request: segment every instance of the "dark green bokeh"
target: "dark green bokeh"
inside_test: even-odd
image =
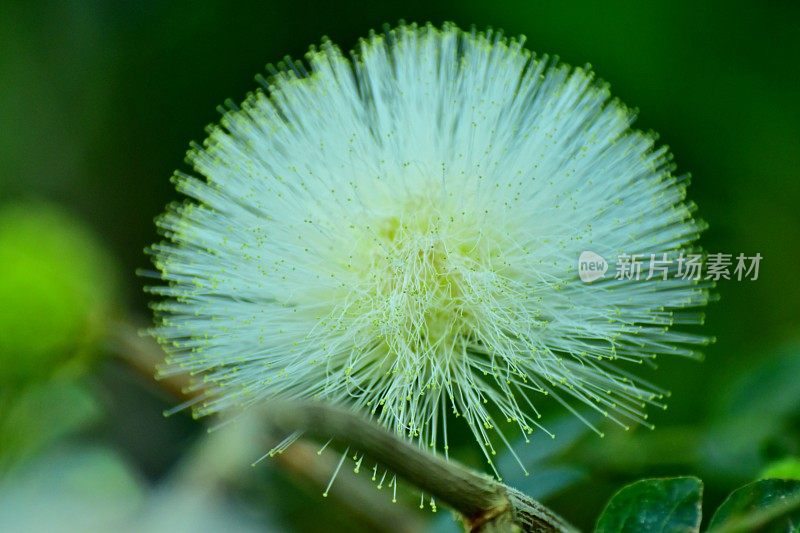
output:
[[[611,83],[613,95],[640,109],[639,129],[655,130],[672,149],[679,171],[693,173],[689,195],[710,227],[701,240],[706,250],[764,256],[759,281],[722,282],[717,291],[722,300],[709,306],[706,331],[719,341],[708,349],[705,363],[665,359],[660,370],[647,376],[673,392],[668,411],[651,413],[653,422],[665,431],[635,436],[657,444],[661,458],[654,473],[709,474],[685,471],[705,465],[685,459],[686,440],[698,439],[695,429],[718,425],[722,391],[800,335],[800,98],[800,11],[797,4],[668,1],[648,3],[428,1],[358,3],[330,2],[110,2],[67,0],[50,2],[6,2],[0,10],[0,197],[11,198],[42,197],[66,205],[96,229],[120,264],[128,312],[146,318],[146,298],[134,271],[149,264],[141,250],[158,238],[151,219],[178,197],[168,179],[175,168],[187,170],[182,158],[190,140],[202,141],[205,126],[217,119],[216,106],[228,97],[238,101],[256,87],[254,75],[286,55],[300,57],[325,34],[347,50],[371,29],[400,20],[501,28],[511,35],[526,34],[531,50],[558,55],[575,66],[590,62],[600,77]],[[154,421],[160,408],[147,387],[112,370],[104,371],[111,384],[108,403],[120,417],[103,429],[149,476],[160,477],[190,434],[186,422]],[[654,472],[646,466],[615,470],[554,501],[558,509],[578,524],[589,525],[611,491],[627,479]],[[612,438],[582,444],[593,461],[619,451]],[[796,441],[774,443],[774,438],[760,456],[799,453]],[[734,446],[728,439],[749,431],[747,426],[729,432],[707,446]],[[706,497],[719,499],[732,488],[710,482]],[[798,415],[787,416],[796,436]],[[754,474],[764,465],[752,464]]]

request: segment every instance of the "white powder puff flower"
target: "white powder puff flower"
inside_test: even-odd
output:
[[[432,448],[447,451],[447,424],[463,418],[490,461],[496,445],[515,428],[526,434],[539,425],[536,403],[547,394],[571,410],[583,403],[625,426],[645,420],[645,404],[659,404],[662,392],[628,372],[629,366],[663,355],[694,356],[704,337],[673,330],[673,324],[699,322],[701,315],[684,309],[704,305],[709,295],[702,284],[676,276],[617,280],[611,275],[590,285],[579,280],[579,254],[588,249],[612,261],[622,254],[667,253],[670,259],[690,249],[702,228],[685,199],[686,177],[674,177],[668,151],[654,146],[654,137],[629,129],[634,117],[590,72],[532,56],[520,40],[444,27],[405,25],[362,41],[351,61],[328,41],[308,54],[309,71],[299,62],[285,65],[239,107],[231,104],[202,147],[196,146],[188,156],[201,179],[180,174],[174,179],[179,190],[193,200],[172,207],[157,221],[167,240],[150,250],[166,285],[152,290],[166,297],[155,305],[159,319],[155,332],[169,353],[164,374],[191,373],[205,392],[194,408],[198,416],[272,399],[315,398],[365,411],[387,427]]]

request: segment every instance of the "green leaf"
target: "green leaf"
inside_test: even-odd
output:
[[[762,472],[759,478],[764,479],[775,478],[800,480],[800,459],[792,457],[788,457],[781,460],[770,463]]]
[[[714,533],[748,531],[771,532],[794,532],[800,530],[800,480],[766,479],[751,483],[734,491],[716,511],[709,526]]]
[[[544,500],[586,478],[588,474],[585,469],[568,463],[563,456],[583,437],[588,433],[588,426],[578,418],[570,414],[557,419],[548,426],[548,430],[553,436],[551,437],[541,432],[527,442],[521,438],[516,441],[513,446],[516,456],[508,449],[500,454],[497,464],[503,480],[506,484],[515,488],[538,500]],[[519,463],[521,463],[530,474],[525,474]]]
[[[89,389],[77,380],[56,379],[48,382],[32,385],[16,396],[7,398],[0,406],[0,474],[22,461],[31,457],[64,438],[85,428],[99,419],[102,413],[101,407]]]
[[[699,449],[702,456],[699,461],[704,479],[708,481],[713,479],[728,486],[736,486],[758,477],[766,467],[771,457],[796,454],[796,449],[793,444],[800,440],[800,430],[797,423],[800,412],[800,389],[797,385],[797,377],[800,373],[800,342],[787,345],[755,363],[750,362],[746,368],[741,368],[735,381],[718,395],[718,402],[711,413],[715,420]],[[769,456],[764,452],[770,450]]]
[[[699,479],[692,477],[678,477],[672,478],[640,480],[625,487],[615,494],[605,508],[598,521],[596,533],[636,532],[643,531],[658,533],[698,532],[702,515],[701,506],[703,485]]]
[[[556,465],[554,466],[544,466],[538,468],[520,482],[511,486],[523,492],[532,498],[538,500],[544,500],[587,478],[588,474],[584,469],[567,465]]]
[[[114,451],[104,447],[65,445],[32,459],[8,475],[0,479],[0,531],[130,531],[137,528],[123,527],[126,522],[136,520],[138,528],[155,530],[153,526],[142,526],[146,521],[142,512],[146,496],[146,489],[129,465]],[[170,493],[161,490],[157,496],[161,500]],[[158,531],[174,531],[178,528],[164,529]]]
[[[514,448],[520,461],[528,468],[535,468],[535,465],[542,464],[562,455],[572,447],[579,440],[588,433],[589,427],[578,418],[570,414],[558,418],[548,424],[547,429],[552,435],[551,437],[538,430],[528,443],[520,437],[514,444]],[[507,479],[509,473],[517,473],[521,470],[512,454],[507,451],[502,453],[498,461],[498,467]]]
[[[54,205],[35,202],[2,202],[0,208],[0,330],[0,388],[22,387],[45,380],[67,364],[76,371],[84,366],[86,356],[93,354],[108,325],[116,297],[116,284],[112,259],[93,233],[71,214]]]

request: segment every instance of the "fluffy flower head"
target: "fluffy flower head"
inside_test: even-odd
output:
[[[679,253],[691,247],[701,228],[685,198],[685,178],[673,176],[668,151],[654,147],[654,137],[629,129],[634,116],[591,73],[532,56],[519,41],[494,34],[410,25],[364,39],[350,60],[328,41],[307,55],[309,70],[295,62],[278,71],[239,107],[231,105],[203,145],[189,152],[193,167],[205,180],[178,174],[177,187],[192,200],[171,207],[158,222],[168,240],[153,247],[155,262],[168,285],[153,289],[167,298],[155,305],[160,319],[155,331],[170,354],[164,372],[200,374],[205,393],[194,409],[201,415],[275,398],[316,398],[364,409],[383,424],[424,444],[447,450],[447,420],[464,418],[488,457],[510,428],[529,433],[538,423],[537,403],[542,392],[569,407],[583,403],[624,425],[644,421],[644,404],[659,402],[659,390],[629,374],[624,367],[665,354],[692,356],[704,338],[673,330],[672,324],[699,320],[681,309],[705,304],[708,292],[694,281],[677,278],[643,280],[607,279],[588,285],[579,280],[576,261],[584,249],[611,259],[621,254]]]

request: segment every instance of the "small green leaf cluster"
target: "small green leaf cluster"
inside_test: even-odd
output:
[[[702,499],[703,485],[700,479],[693,477],[676,477],[674,478],[648,479],[637,481],[623,488],[613,496],[598,520],[596,533],[621,533],[645,531],[659,533],[684,533],[699,532],[702,520]],[[714,533],[750,532],[797,532],[800,525],[800,479],[762,479],[746,485],[734,491],[713,514],[708,524],[708,531]]]

